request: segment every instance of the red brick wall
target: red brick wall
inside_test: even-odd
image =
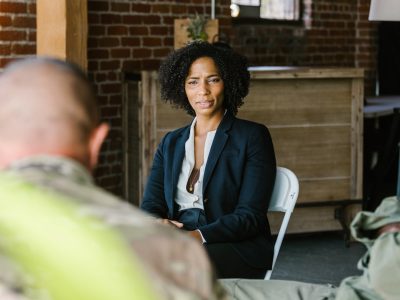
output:
[[[89,75],[96,84],[103,119],[112,125],[111,132],[102,150],[99,167],[95,177],[102,186],[117,194],[122,194],[122,85],[125,72],[136,72],[146,69],[157,69],[161,60],[173,49],[173,19],[204,13],[210,14],[210,0],[190,0],[180,1],[158,0],[147,1],[115,0],[89,0],[89,36],[88,47]],[[372,95],[376,66],[376,24],[367,21],[369,0],[304,0],[304,24],[295,26],[272,24],[247,25],[231,24],[229,5],[230,0],[219,0],[216,15],[220,22],[222,35],[229,38],[234,48],[247,56],[253,65],[343,66],[366,68],[366,92]],[[0,70],[9,59],[35,54],[35,0],[0,0]]]
[[[23,57],[36,54],[36,7],[35,0],[0,0],[0,69],[4,67],[5,64],[14,58]]]

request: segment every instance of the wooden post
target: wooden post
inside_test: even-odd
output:
[[[87,70],[87,33],[88,29],[87,20],[87,0],[37,0],[37,55],[53,56],[73,62],[80,66],[83,70]]]

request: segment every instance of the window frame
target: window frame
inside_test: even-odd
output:
[[[303,0],[297,0],[299,1],[299,19],[297,20],[287,20],[275,19],[261,18],[260,16],[256,17],[232,17],[231,15],[232,24],[252,24],[257,25],[268,24],[283,25],[294,26],[298,26],[303,25],[303,13],[304,5]],[[253,6],[254,7],[258,9],[261,7]],[[240,5],[238,6],[242,6],[244,5]],[[252,6],[248,6],[246,7],[250,7]]]

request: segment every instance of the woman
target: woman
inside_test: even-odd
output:
[[[243,104],[243,99],[248,93],[249,77],[246,58],[225,47],[216,46],[203,42],[194,42],[172,53],[162,64],[159,71],[162,98],[183,109],[195,118],[190,125],[168,133],[161,142],[156,152],[141,207],[165,222],[189,231],[192,236],[203,242],[220,278],[263,278],[266,272],[271,266],[273,251],[273,243],[266,214],[275,179],[276,169],[276,162],[270,134],[264,125],[235,118],[238,107]]]

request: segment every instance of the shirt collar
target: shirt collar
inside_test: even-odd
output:
[[[56,176],[61,176],[66,177],[71,180],[78,182],[82,184],[93,184],[93,179],[88,170],[75,160],[64,157],[58,156],[42,155],[44,156],[36,156],[22,159],[15,162],[8,166],[5,170],[20,172],[41,171],[48,174],[53,174]]]

